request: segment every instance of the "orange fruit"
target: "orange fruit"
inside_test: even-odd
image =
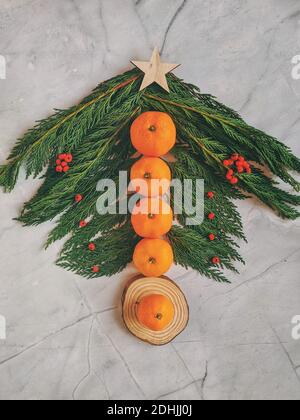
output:
[[[134,147],[142,154],[147,156],[158,157],[166,154],[174,147],[176,140],[176,127],[172,119],[168,114],[160,112],[145,112],[138,117],[133,123],[131,127],[131,140]]]
[[[135,249],[133,257],[133,261],[136,267],[144,276],[149,277],[159,277],[166,273],[170,268],[174,261],[174,256],[172,248],[169,243],[165,240],[157,239],[144,239],[139,242]]]
[[[170,206],[164,201],[159,198],[144,198],[136,205],[132,212],[131,221],[135,232],[140,236],[144,238],[156,239],[160,238],[171,230],[173,219],[173,212]]]
[[[148,197],[162,196],[167,192],[170,186],[170,182],[172,177],[170,167],[161,159],[153,157],[143,157],[133,165],[131,171],[131,184],[135,191],[140,193],[142,195]]]
[[[174,306],[172,302],[168,297],[162,295],[155,294],[151,295],[148,295],[144,297],[137,303],[136,312],[137,317],[140,324],[153,331],[162,331],[166,329],[174,319],[175,311]]]

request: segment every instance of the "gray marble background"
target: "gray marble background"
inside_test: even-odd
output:
[[[0,399],[171,399],[300,399],[300,342],[292,338],[292,318],[300,312],[300,222],[284,222],[252,200],[240,206],[250,244],[241,246],[247,263],[240,276],[231,276],[232,285],[218,285],[189,271],[174,267],[170,274],[184,290],[190,303],[191,317],[189,328],[171,344],[161,348],[152,347],[136,340],[123,327],[120,315],[120,297],[125,283],[134,272],[133,267],[110,279],[87,281],[56,267],[54,263],[60,243],[46,252],[41,248],[52,224],[34,228],[23,228],[12,219],[37,188],[39,181],[21,181],[11,195],[1,193],[0,216],[0,313],[7,319],[7,340],[0,342]],[[292,78],[292,58],[300,52],[300,0],[50,0],[0,0],[0,53],[7,61],[7,78],[0,81],[0,118],[1,136],[0,159],[2,163],[16,139],[37,120],[47,116],[54,107],[68,107],[86,95],[100,81],[129,68],[129,59],[147,59],[156,44],[162,49],[164,59],[184,63],[176,74],[200,86],[203,91],[213,93],[222,101],[240,111],[249,122],[281,138],[300,156],[300,81]]]

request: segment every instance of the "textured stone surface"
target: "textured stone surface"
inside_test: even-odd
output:
[[[219,285],[179,268],[173,268],[169,275],[177,281],[189,298],[191,318],[188,329],[171,344],[161,348],[152,348],[128,334],[121,322],[119,302],[123,286],[134,270],[131,266],[121,276],[89,282],[54,266],[59,244],[44,252],[42,246],[52,224],[34,228],[23,228],[12,219],[36,189],[39,181],[21,182],[11,195],[1,193],[0,216],[0,312],[7,319],[7,341],[0,341],[0,399],[268,399],[300,399],[300,342],[292,339],[292,318],[300,312],[300,222],[282,222],[268,210],[250,200],[240,206],[250,244],[241,244],[247,263],[240,276],[231,276],[232,285]],[[0,80],[1,164],[16,139],[37,120],[50,114],[52,108],[67,107],[86,95],[99,81],[119,73],[129,67],[129,59],[148,59],[155,44],[163,50],[163,59],[183,63],[177,74],[200,86],[203,91],[213,93],[222,101],[236,109],[251,123],[283,139],[299,155],[300,104],[300,81],[292,79],[292,57],[300,53],[300,6],[298,0],[223,0],[63,0],[2,0],[0,11],[0,53],[7,60],[7,80]]]

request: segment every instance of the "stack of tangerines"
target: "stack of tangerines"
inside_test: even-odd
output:
[[[171,229],[173,222],[173,213],[169,204],[161,198],[169,189],[171,181],[171,171],[167,163],[162,158],[174,147],[176,140],[176,127],[171,117],[167,114],[160,112],[145,112],[134,121],[131,128],[131,141],[136,150],[143,155],[133,166],[131,170],[131,186],[136,185],[136,190],[142,197],[133,210],[131,219],[134,230],[142,239],[138,244],[134,252],[133,260],[136,267],[145,277],[160,277],[168,271],[173,263],[174,257],[172,248],[165,236]]]

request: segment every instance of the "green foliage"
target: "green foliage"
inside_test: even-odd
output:
[[[276,139],[246,124],[236,112],[221,104],[212,95],[202,94],[198,88],[179,79],[173,75],[167,76],[171,91],[169,95],[154,85],[139,93],[142,74],[138,69],[134,69],[101,84],[78,105],[66,110],[56,110],[54,115],[40,122],[17,142],[10,155],[6,164],[0,167],[0,184],[6,192],[15,188],[20,168],[24,166],[27,176],[39,177],[42,172],[43,184],[32,199],[24,207],[18,220],[25,225],[37,225],[53,219],[57,224],[49,235],[46,246],[67,236],[58,265],[88,278],[112,275],[123,270],[132,259],[133,250],[139,239],[132,229],[129,215],[107,215],[101,216],[97,213],[96,204],[101,193],[96,190],[99,179],[109,178],[117,181],[120,170],[128,173],[134,161],[134,152],[130,140],[129,130],[133,120],[142,112],[152,110],[167,112],[174,119],[178,133],[178,142],[173,151],[176,161],[170,164],[173,177],[181,180],[190,179],[194,184],[198,178],[205,180],[205,194],[212,190],[215,194],[214,199],[205,199],[203,224],[195,226],[187,226],[188,215],[184,212],[177,217],[177,223],[168,235],[174,250],[176,263],[191,268],[208,277],[218,281],[228,281],[221,269],[236,270],[234,263],[243,263],[236,244],[237,240],[245,240],[241,218],[234,201],[244,199],[254,195],[284,218],[295,219],[300,215],[296,208],[300,203],[300,196],[281,190],[277,182],[268,175],[264,168],[291,186],[294,190],[299,191],[300,187],[292,172],[300,172],[300,160],[292,154],[290,149]],[[242,154],[253,166],[253,174],[240,174],[238,186],[232,186],[226,179],[226,169],[222,162],[234,153]],[[73,162],[67,175],[54,172],[57,154],[66,152],[73,153]],[[220,265],[214,266],[211,259],[216,256],[221,259]],[[88,246],[91,241],[96,244],[96,252],[89,251]],[[79,203],[75,203],[74,196],[80,193],[84,199]],[[88,220],[88,225],[84,228],[79,227],[80,220]],[[100,273],[93,273],[91,269],[95,265],[100,266]],[[212,212],[216,214],[215,220],[209,220],[207,215]],[[217,237],[212,243],[208,237],[212,233]],[[173,206],[178,205],[173,194],[171,200]],[[197,199],[193,194],[193,205]]]
[[[11,191],[15,185],[21,165],[25,165],[27,177],[32,175],[36,177],[56,155],[65,151],[73,152],[83,142],[90,131],[97,127],[104,138],[106,134],[101,132],[102,124],[102,120],[109,117],[109,113],[115,113],[119,110],[123,114],[133,107],[135,102],[138,102],[139,98],[138,88],[140,75],[135,69],[101,84],[86,98],[77,106],[73,107],[68,110],[56,110],[56,114],[38,123],[34,129],[28,131],[23,138],[19,140],[13,149],[8,159],[9,163],[0,168],[0,185],[4,186],[6,191]],[[106,129],[113,128],[109,125]]]
[[[79,231],[67,242],[57,263],[60,266],[66,269],[88,278],[93,278],[101,276],[111,276],[123,270],[132,260],[132,251],[137,244],[139,240],[133,231],[129,220],[116,228],[105,229],[100,237],[94,238],[96,232],[100,228],[96,218],[89,226],[88,233],[83,228]],[[92,239],[96,246],[96,250],[92,253],[88,248],[89,243]],[[100,273],[93,273],[90,268],[97,264],[100,268]],[[90,240],[87,239],[90,235]]]
[[[209,240],[196,230],[186,227],[185,228],[174,226],[169,234],[169,238],[173,249],[176,263],[186,268],[190,267],[207,277],[220,282],[229,282],[219,268],[212,265],[212,257],[219,256],[221,260],[220,268],[226,268],[232,271],[237,272],[232,263],[234,261],[239,261],[243,263],[243,261],[229,239],[225,235],[216,242],[209,243]]]
[[[205,179],[205,197],[209,191],[213,191],[215,195],[213,200],[206,199],[204,209],[204,222],[200,225],[192,228],[198,231],[207,241],[209,233],[212,233],[219,237],[226,235],[234,236],[240,239],[246,240],[243,230],[242,221],[235,205],[231,199],[244,199],[245,197],[238,189],[234,189],[229,183],[224,183],[223,177],[219,174],[211,169],[205,162],[201,164],[197,159],[197,155],[194,155],[192,151],[186,148],[176,147],[173,152],[176,158],[176,163],[172,164],[171,167],[174,179],[180,179],[183,183],[185,179],[197,180],[195,179]],[[186,219],[191,216],[184,213],[177,217],[182,226],[186,226]],[[208,214],[212,212],[217,217],[212,221],[207,218]],[[195,195],[193,198],[193,206],[197,205]]]

